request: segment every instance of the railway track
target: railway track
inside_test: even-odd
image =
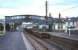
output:
[[[52,40],[46,39],[42,39],[45,41],[51,44],[51,45],[55,45],[56,47],[60,46],[58,47],[63,49],[61,50],[72,50],[68,48],[57,43]]]
[[[28,36],[32,36],[31,37],[35,39],[33,40],[35,40],[42,44],[46,47],[49,49],[47,50],[52,49],[52,45],[54,49],[54,45],[55,47],[56,48],[60,48],[60,50],[78,50],[78,41],[73,40],[60,37],[51,35],[50,38],[42,38],[43,36],[38,32],[30,31],[30,29],[28,33],[31,34]],[[43,42],[44,40],[44,44]],[[50,34],[49,33],[49,35],[50,35]]]
[[[30,42],[35,49],[36,50],[49,50],[47,48],[37,41],[32,37],[30,35],[26,34],[25,35],[26,37]]]
[[[78,41],[76,41],[64,38],[55,36],[53,36],[49,39],[44,39],[47,41],[52,44],[54,44],[61,47],[62,48],[64,49],[62,50],[78,50]]]
[[[37,49],[35,50],[63,50],[61,48],[57,47],[56,46],[49,43],[50,42],[44,41],[44,40],[39,38],[35,36],[30,34],[26,34],[26,35],[29,40],[30,42],[31,40],[31,44]]]
[[[52,37],[48,39],[46,38],[42,38],[42,40],[46,41],[46,42],[51,44],[52,45],[56,46],[56,47],[60,46],[58,47],[61,48],[63,50],[78,50],[78,41],[74,41],[69,39],[64,38],[55,36],[50,36]],[[36,36],[37,34],[36,35],[32,34],[33,35],[41,39],[39,36]]]

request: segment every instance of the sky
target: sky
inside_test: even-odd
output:
[[[2,16],[15,15],[19,15],[22,14],[20,15],[27,14],[38,15],[45,16],[45,2],[46,0],[6,0],[0,0],[0,18],[5,18]],[[46,1],[48,1],[48,15],[50,12],[53,17],[58,17],[59,11],[61,13],[61,17],[77,17],[78,16],[77,12],[78,14],[78,0],[48,0]]]

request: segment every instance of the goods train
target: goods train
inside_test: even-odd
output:
[[[32,23],[28,22],[28,23],[23,22],[25,23],[22,23],[22,25],[24,32],[23,30],[24,33],[27,32],[36,36],[40,38],[50,38],[50,35],[44,31],[39,31],[37,27],[36,29],[36,25]]]
[[[40,38],[50,38],[50,35],[49,34],[45,32],[41,32],[33,29],[34,28],[30,29],[24,28],[24,34],[26,32],[36,36]]]

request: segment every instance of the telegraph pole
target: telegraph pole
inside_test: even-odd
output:
[[[59,20],[61,18],[61,14],[59,12]]]
[[[52,25],[51,20],[49,23],[48,18],[48,1],[46,0],[45,5],[45,15],[46,13],[45,20],[47,25],[48,23],[49,29],[48,27],[48,31],[52,31]],[[51,13],[49,15],[51,18]]]
[[[45,5],[45,16],[46,14],[45,19],[46,26],[48,22],[47,20],[48,14],[47,16],[48,10],[48,5],[46,4],[48,4],[47,0],[46,0]],[[47,31],[47,30],[46,29],[46,31]]]
[[[48,4],[47,0],[46,0],[45,7],[46,14],[45,19],[47,19],[48,15],[47,16],[48,10]]]

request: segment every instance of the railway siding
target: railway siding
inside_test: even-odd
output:
[[[62,37],[62,35],[58,36],[59,35],[57,31],[57,35],[52,35],[52,33],[46,32],[46,33],[50,35],[50,38],[47,39],[51,41],[50,42],[52,41],[53,42],[59,46],[62,46],[64,50],[78,50],[78,40],[74,40],[69,38],[71,37],[68,38]],[[41,37],[41,33],[39,32],[34,33],[34,30],[33,32],[32,30],[33,33],[30,33],[37,37]],[[45,39],[47,38],[43,38],[41,39]],[[65,36],[67,37],[67,35]]]

